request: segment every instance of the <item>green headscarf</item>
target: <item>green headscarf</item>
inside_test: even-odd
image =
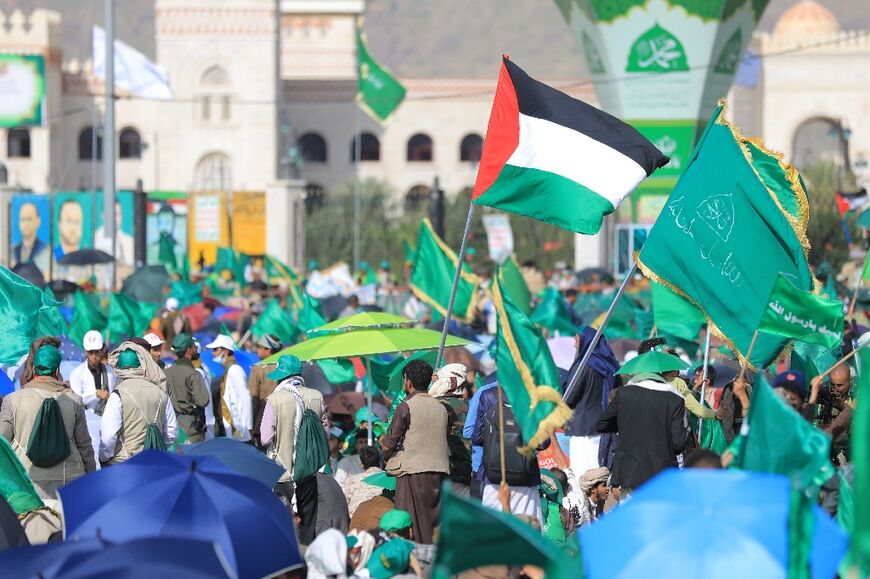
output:
[[[58,370],[61,360],[61,355],[58,349],[51,345],[46,344],[40,347],[34,356],[34,360],[33,364],[35,373],[41,376],[51,376]]]
[[[563,498],[563,490],[558,480],[550,470],[546,469],[541,469],[540,474],[541,478],[541,482],[539,486],[539,492],[541,496],[541,505],[544,523],[543,528],[543,534],[549,539],[555,543],[561,545],[565,544],[566,533],[561,519],[560,508]]]
[[[139,368],[141,365],[138,354],[134,351],[129,349],[123,351],[119,354],[116,367],[119,369],[126,369]]]

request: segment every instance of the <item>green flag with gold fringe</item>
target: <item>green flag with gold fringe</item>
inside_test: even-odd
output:
[[[744,359],[778,275],[784,273],[800,291],[815,291],[818,285],[808,264],[809,243],[806,236],[808,217],[806,193],[795,170],[781,162],[781,156],[767,150],[756,141],[744,138],[736,127],[726,121],[722,104],[714,113],[664,209],[652,229],[637,259],[638,266],[647,277],[665,285],[700,308],[711,323],[709,327]],[[758,367],[767,366],[785,346],[787,338],[769,334],[760,334],[752,352],[751,364]]]
[[[498,380],[509,400],[526,444],[522,451],[530,452],[546,440],[550,432],[562,426],[570,417],[572,412],[562,400],[559,374],[545,340],[530,318],[521,311],[504,289],[496,273],[492,297],[497,314],[496,364]]]
[[[428,218],[421,222],[410,286],[415,296],[438,312],[441,316],[445,316],[449,302],[453,281],[458,260],[457,256],[435,232]],[[479,279],[464,262],[454,304],[453,317],[464,322],[470,322],[474,315],[477,303]]]
[[[527,315],[531,313],[531,294],[514,257],[510,255],[503,263],[499,269],[500,280],[507,293],[511,296],[515,304]]]
[[[360,20],[357,26],[357,70],[358,76],[357,99],[361,106],[378,121],[382,122],[387,120],[398,107],[404,98],[406,92],[404,88],[390,72],[376,61],[369,53],[362,30],[362,21]]]

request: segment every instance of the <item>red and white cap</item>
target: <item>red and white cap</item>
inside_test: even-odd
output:
[[[154,333],[148,333],[143,336],[144,340],[148,343],[151,348],[159,347],[165,343],[159,336]]]

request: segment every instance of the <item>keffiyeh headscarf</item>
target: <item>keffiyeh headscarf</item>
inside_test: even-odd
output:
[[[434,398],[455,397],[461,396],[465,391],[465,384],[467,377],[467,367],[463,364],[457,363],[443,365],[436,373],[436,379],[430,387],[429,392],[430,396]]]
[[[305,554],[305,559],[308,569],[307,578],[312,579],[318,579],[337,578],[342,579],[346,578],[347,554],[347,543],[344,535],[336,529],[328,529],[318,535],[308,548]]]
[[[606,483],[610,476],[610,471],[605,467],[600,467],[588,470],[580,477],[579,481],[582,492],[586,494],[600,483]]]
[[[348,532],[348,537],[355,537],[357,541],[353,549],[359,548],[360,549],[354,570],[356,572],[360,571],[366,568],[368,562],[375,547],[375,539],[371,534],[365,531],[355,529]]]

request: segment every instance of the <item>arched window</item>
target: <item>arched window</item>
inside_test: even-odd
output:
[[[224,191],[231,190],[233,182],[232,177],[232,166],[230,158],[225,153],[210,153],[202,158],[198,163],[195,170],[195,189],[202,191]]]
[[[793,162],[799,169],[803,169],[817,161],[822,160],[831,161],[838,164],[845,163],[848,168],[848,139],[850,132],[839,123],[832,119],[821,117],[815,117],[807,120],[800,124],[796,130],[793,139]]]
[[[360,150],[361,161],[380,161],[380,144],[378,138],[372,133],[365,132],[361,133]],[[356,139],[353,139],[351,143],[350,158],[352,163],[356,161]]]
[[[212,65],[204,71],[200,77],[198,90],[199,94],[196,98],[197,117],[202,121],[211,122],[229,121],[231,117],[231,105],[232,99],[230,78],[226,70],[219,65]]]
[[[433,160],[433,145],[432,140],[428,135],[421,133],[413,135],[408,141],[407,148],[407,161],[412,162],[424,162]]]
[[[416,185],[409,189],[405,196],[405,207],[406,211],[416,211],[422,209],[428,201],[430,193],[430,188],[425,185]]]
[[[474,132],[465,136],[462,140],[460,146],[460,161],[467,162],[479,162],[482,156],[483,138]]]
[[[132,128],[125,128],[120,132],[119,139],[119,159],[140,159],[142,147],[141,138],[138,132]]]
[[[10,158],[30,158],[31,154],[31,146],[29,129],[24,128],[10,129],[7,134],[7,156]]]
[[[324,187],[316,183],[308,183],[305,187],[305,207],[307,213],[311,213],[326,204],[327,193]]]
[[[96,135],[96,143],[94,143],[94,132],[92,127],[85,127],[80,133],[78,139],[78,156],[79,160],[93,160],[94,156],[94,144],[96,144],[96,160],[102,160],[102,135]]]
[[[323,163],[327,162],[327,145],[325,140],[319,133],[310,132],[302,135],[297,141],[297,149],[302,160],[306,162]]]

